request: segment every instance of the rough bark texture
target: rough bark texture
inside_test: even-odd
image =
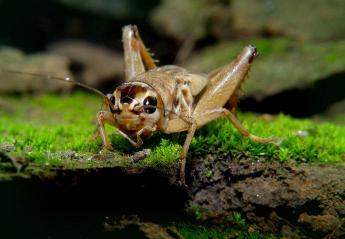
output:
[[[202,212],[203,218],[221,222],[225,220],[233,211],[242,212],[251,221],[255,222],[262,230],[280,232],[284,236],[292,237],[329,238],[340,238],[345,235],[345,165],[324,165],[287,163],[283,164],[276,162],[247,160],[233,160],[227,157],[209,156],[195,160],[191,166],[192,183],[191,204]]]
[[[118,217],[135,214],[151,222],[178,221],[186,217],[184,210],[196,213],[202,219],[216,223],[225,223],[232,212],[239,212],[247,218],[250,223],[254,223],[263,231],[277,232],[287,238],[345,238],[345,168],[344,164],[328,165],[281,163],[266,160],[236,159],[225,156],[208,155],[208,156],[188,160],[187,172],[189,176],[187,179],[188,187],[181,186],[178,181],[178,166],[165,169],[126,169],[122,167],[68,170],[60,169],[45,169],[30,164],[21,174],[12,173],[0,180],[1,205],[6,205],[2,211],[2,224],[6,230],[2,233],[17,236],[31,235],[38,239],[47,235],[62,236],[67,232],[75,235],[83,235],[87,238],[92,238],[86,235],[100,235],[104,230],[103,224],[108,217]],[[17,221],[25,221],[20,230],[16,230]],[[82,225],[74,226],[71,233],[71,225]]]

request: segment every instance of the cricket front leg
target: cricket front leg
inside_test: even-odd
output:
[[[137,135],[137,141],[135,147],[140,147],[143,143],[143,139],[142,141],[141,135],[145,132],[149,134],[150,136],[152,133],[152,132],[156,131],[156,126],[150,127],[152,126],[144,126],[143,128],[138,131],[136,137]]]
[[[108,140],[106,140],[107,139],[104,127],[104,125],[103,128],[99,128],[106,123],[110,122],[110,124],[115,125],[115,123],[112,116],[108,111],[110,106],[109,107],[109,102],[105,99],[103,99],[103,100],[100,111],[98,112],[96,116],[97,118],[97,126],[92,136],[93,141],[94,140],[100,136],[102,137],[102,139],[103,143]],[[107,97],[110,101],[111,94],[107,94]],[[104,140],[103,139],[104,137],[106,139]],[[101,131],[103,132],[101,135]],[[103,133],[103,137],[102,135]]]
[[[122,41],[123,41],[124,55],[125,81],[129,81],[135,77],[135,76],[148,70],[156,68],[155,62],[148,51],[140,37],[137,27],[134,25],[128,25],[123,28]]]
[[[139,148],[143,143],[143,139],[142,141],[141,135],[146,131],[152,132],[156,130],[156,128],[155,127],[145,126],[145,127],[139,130],[136,135],[136,140],[138,141],[135,141],[129,136],[125,133],[118,129],[118,132],[130,142],[134,147]]]
[[[106,133],[104,125],[107,123],[113,125],[115,125],[115,122],[111,112],[107,111],[99,111],[97,114],[97,128],[100,136],[101,136],[103,144],[103,147],[101,153],[106,151],[108,150],[112,150],[112,147],[109,139]]]

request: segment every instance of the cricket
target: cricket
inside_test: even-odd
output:
[[[158,66],[143,42],[135,25],[128,25],[122,28],[122,37],[124,53],[124,82],[111,93],[106,95],[100,91],[83,83],[67,78],[48,76],[48,78],[65,81],[84,87],[103,97],[102,109],[97,113],[97,127],[96,136],[101,137],[103,144],[100,154],[104,154],[109,150],[113,149],[105,129],[105,123],[112,126],[135,147],[140,147],[145,139],[157,131],[168,134],[182,132],[188,132],[180,155],[180,177],[181,183],[186,184],[185,175],[186,159],[190,144],[197,129],[212,121],[224,116],[231,122],[241,135],[259,143],[276,143],[276,139],[256,136],[242,126],[235,113],[241,87],[258,53],[256,47],[252,45],[246,46],[233,61],[226,65],[214,70],[207,74],[190,71],[178,66],[172,65]],[[40,74],[18,72],[9,70],[9,72],[36,75]]]

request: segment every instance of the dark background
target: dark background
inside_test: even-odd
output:
[[[283,39],[289,42],[285,49],[285,55],[281,56],[269,50],[268,54],[259,44],[259,52],[264,52],[256,64],[268,57],[276,57],[277,62],[284,58],[288,59],[294,50],[298,54],[294,62],[288,62],[293,67],[283,67],[288,64],[283,60],[281,65],[273,66],[267,63],[264,70],[258,73],[254,68],[249,78],[255,78],[249,84],[253,84],[256,78],[272,78],[278,85],[273,91],[257,90],[247,91],[240,104],[242,110],[276,114],[282,112],[297,117],[309,117],[343,123],[345,118],[345,59],[337,55],[327,56],[331,63],[319,61],[331,48],[332,52],[341,52],[345,47],[345,30],[343,24],[345,16],[345,4],[337,0],[327,3],[323,1],[300,1],[262,0],[231,1],[219,0],[166,1],[152,0],[145,1],[125,0],[114,1],[106,0],[46,0],[30,0],[26,1],[14,0],[0,0],[0,46],[14,47],[29,55],[39,52],[50,52],[50,45],[72,39],[90,43],[122,54],[121,30],[124,25],[136,24],[145,43],[160,61],[159,65],[176,63],[185,66],[192,66],[200,70],[208,71],[220,62],[213,53],[207,56],[211,63],[203,64],[207,51],[224,43],[243,46],[251,43],[257,39],[264,39],[273,50],[276,39]],[[117,69],[113,76],[100,77],[92,85],[105,91],[114,86],[113,82],[122,80],[121,69]],[[72,59],[69,69],[75,75],[86,69],[84,63]],[[301,72],[295,82],[283,87],[279,87],[279,82],[290,80],[285,77],[295,70]],[[315,58],[304,60],[304,50],[315,46]],[[229,59],[221,61],[221,65],[227,63],[237,54],[235,50],[229,54]],[[279,67],[283,70],[276,75],[272,76],[266,74]],[[303,68],[308,65],[312,69],[303,73]],[[270,81],[260,88],[270,88]],[[83,81],[83,77],[78,77]]]

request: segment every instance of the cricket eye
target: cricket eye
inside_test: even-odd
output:
[[[112,94],[107,94],[106,96],[109,101],[107,102],[111,102],[112,105],[115,105],[115,96]]]
[[[112,96],[111,95],[109,99],[113,105],[115,105],[115,96],[113,95]]]
[[[155,97],[149,96],[145,98],[143,103],[144,107],[144,111],[149,114],[151,114],[155,112],[156,110],[157,103],[157,99]]]

